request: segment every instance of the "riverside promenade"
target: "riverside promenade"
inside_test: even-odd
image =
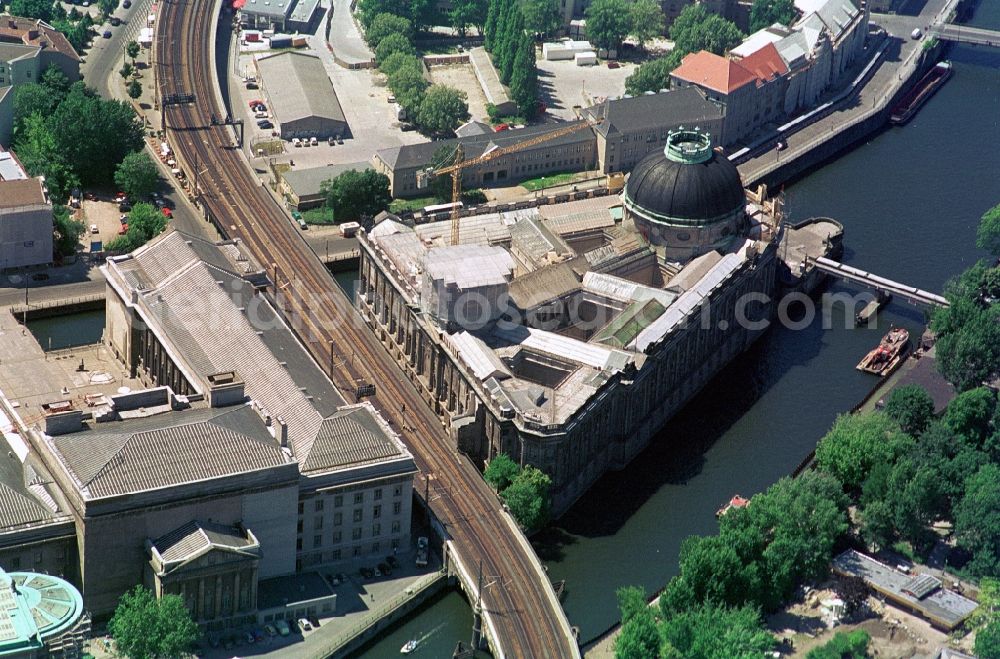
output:
[[[757,145],[757,150],[780,139],[788,146],[781,152],[772,147],[765,150],[762,154],[741,163],[738,167],[744,181],[749,187],[761,182],[774,186],[781,183],[829,157],[884,124],[892,103],[926,64],[927,58],[937,54],[933,38],[927,36],[914,40],[909,36],[916,27],[926,33],[928,27],[947,21],[959,0],[928,0],[917,16],[871,13],[871,22],[887,32],[878,63],[865,76],[860,73],[852,86],[835,93],[826,100],[834,103],[823,116],[798,128],[787,125]]]

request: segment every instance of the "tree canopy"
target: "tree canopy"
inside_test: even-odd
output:
[[[415,50],[409,39],[403,34],[393,33],[382,38],[378,45],[374,50],[376,59],[376,63],[380,66],[389,56],[395,53],[400,53],[415,54]]]
[[[618,49],[624,39],[633,28],[632,18],[629,3],[624,0],[593,0],[585,12],[587,23],[587,36],[590,41],[599,48],[610,50]]]
[[[903,431],[911,435],[918,435],[923,432],[934,418],[934,403],[927,391],[918,385],[904,385],[893,389],[888,397],[884,410],[885,414],[896,422]]]
[[[373,17],[370,23],[365,30],[365,38],[369,46],[374,49],[378,47],[384,38],[390,35],[397,34],[401,35],[408,40],[412,38],[412,34],[413,30],[411,21],[407,18],[390,13],[382,13]]]
[[[123,594],[107,629],[114,638],[119,653],[132,659],[172,659],[188,654],[201,635],[198,626],[193,620],[182,599],[176,595],[165,595],[157,600],[149,590],[137,585],[133,590]]]
[[[750,16],[750,31],[755,32],[777,23],[789,26],[797,14],[793,0],[754,0],[751,7]]]
[[[486,481],[498,492],[503,490],[510,486],[520,471],[520,466],[515,462],[506,454],[500,453],[493,458],[488,464],[483,476]]]
[[[905,438],[894,421],[886,414],[874,413],[865,415],[840,415],[831,429],[821,440],[816,450],[816,460],[820,469],[831,474],[847,489],[858,490],[875,464],[890,463],[901,448],[900,444]]]
[[[972,559],[966,567],[972,574],[992,576],[1000,574],[1000,466],[991,463],[983,466],[966,480],[964,496],[957,506],[955,513],[955,532],[959,545],[972,553]]]
[[[1000,257],[1000,203],[984,213],[980,221],[977,232],[977,247],[987,251],[996,257]]]
[[[321,193],[325,196],[327,207],[331,209],[336,222],[340,223],[359,219],[363,215],[372,216],[387,209],[391,200],[388,177],[369,168],[362,171],[350,170],[342,173],[333,179],[325,181],[320,186]]]
[[[61,204],[53,204],[54,253],[63,256],[69,256],[75,253],[80,239],[86,231],[86,226],[72,217],[68,208]]]
[[[105,246],[109,251],[118,252],[130,252],[140,247],[156,236],[163,232],[166,227],[167,221],[165,216],[156,206],[146,203],[139,203],[134,205],[128,215],[128,229],[126,234],[111,241]]]
[[[630,29],[629,33],[642,49],[648,42],[664,34],[665,20],[662,6],[655,0],[633,0],[629,8]]]
[[[867,651],[871,636],[863,629],[857,629],[850,632],[837,632],[832,639],[823,645],[812,650],[807,654],[806,659],[865,659],[869,656]]]
[[[1000,372],[1000,281],[1000,269],[981,261],[947,284],[945,294],[951,306],[936,309],[932,318],[931,327],[938,335],[936,346],[938,367],[941,373],[961,391],[978,386]]]
[[[501,492],[501,497],[520,526],[526,530],[535,530],[544,526],[549,520],[551,501],[550,491],[551,485],[551,480],[549,476],[531,465],[526,465],[518,474],[510,485]]]
[[[614,650],[616,659],[648,659],[658,656],[660,647],[660,636],[654,616],[652,611],[646,608],[636,611],[627,619],[623,618],[623,624],[618,637],[615,639]]]
[[[676,44],[669,56],[677,65],[685,55],[702,50],[721,55],[740,43],[744,36],[734,23],[708,11],[701,3],[686,6],[672,24],[670,30],[670,36]]]
[[[115,171],[114,180],[117,186],[131,198],[137,200],[145,197],[155,190],[159,176],[157,167],[145,151],[136,151],[126,155]]]
[[[9,6],[9,10],[12,15],[28,18],[36,18],[48,22],[53,18],[53,0],[11,0]]]
[[[670,73],[676,66],[669,57],[661,57],[645,62],[638,67],[626,78],[625,85],[626,93],[635,96],[640,95],[647,91],[657,91],[670,88]]]
[[[465,92],[444,85],[436,84],[430,86],[426,91],[420,104],[416,117],[418,125],[425,131],[432,134],[444,134],[449,133],[466,119],[469,115]]]
[[[666,645],[678,658],[693,659],[756,659],[764,656],[773,649],[776,640],[764,627],[759,611],[753,606],[730,608],[702,605],[680,612],[665,612],[661,632]]]
[[[977,632],[975,644],[975,650],[976,654],[979,659],[1000,659],[1000,619],[996,619]]]
[[[517,51],[513,63],[510,85],[511,99],[517,104],[519,115],[531,119],[537,112],[539,99],[535,49],[533,41],[525,34],[518,42]]]
[[[559,5],[557,0],[515,0],[523,18],[523,25],[530,33],[544,36],[556,31],[562,24],[562,17]]]
[[[451,4],[452,8],[449,14],[449,18],[453,27],[464,35],[469,26],[475,26],[482,35],[487,18],[488,2],[485,0],[453,0]]]

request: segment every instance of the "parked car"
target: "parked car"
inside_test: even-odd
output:
[[[344,143],[342,137],[338,135],[337,138],[337,143],[341,145]]]
[[[330,136],[327,141],[330,146],[334,146],[336,143],[335,137]]]
[[[93,234],[98,234],[99,230],[97,224],[91,224],[90,227],[90,233]]]
[[[111,39],[112,37],[112,32],[109,30],[105,30],[102,35],[104,39]]]
[[[254,111],[259,112],[266,112],[267,110],[267,106],[262,103],[255,106],[253,107]]]
[[[172,219],[172,212],[170,208],[164,207],[161,210],[162,214],[168,219]]]
[[[255,642],[262,642],[266,640],[266,636],[263,630],[259,628],[253,628],[252,632]]]
[[[361,567],[359,570],[360,575],[364,578],[367,579],[373,578],[375,576],[375,572],[371,568],[365,567]]]
[[[268,113],[264,111],[257,111],[254,116],[258,119],[264,119],[268,118]]]
[[[279,635],[283,637],[290,635],[290,628],[287,622],[283,620],[276,620],[274,625]]]
[[[292,139],[292,143],[294,147],[298,148],[302,146],[302,141],[298,138],[297,137]]]
[[[117,17],[112,17],[110,20],[111,25],[114,26],[119,26],[121,23],[121,19]]]
[[[313,628],[317,628],[320,627],[320,623],[318,618],[313,615],[309,615],[311,616],[307,616],[307,620],[309,621]]]
[[[318,141],[316,137],[315,136],[310,138],[310,145],[312,146],[316,146],[318,145]]]
[[[311,623],[305,618],[299,618],[297,622],[298,625],[302,631],[311,631],[312,627]]]
[[[125,235],[128,231],[128,225],[127,223],[123,223],[118,233],[118,235]]]
[[[132,208],[130,203],[126,200],[119,202],[118,208],[120,212],[125,213],[129,212]]]
[[[267,635],[271,637],[276,636],[278,632],[274,625],[269,623],[265,625],[264,630]]]
[[[272,122],[266,119],[262,119],[257,121],[258,127],[262,129],[270,129],[274,126]]]
[[[249,100],[248,105],[250,109],[254,109],[259,105],[263,104],[263,101],[259,99]]]
[[[248,90],[255,90],[259,89],[259,86],[257,82],[253,81],[247,81],[245,84],[245,88]]]

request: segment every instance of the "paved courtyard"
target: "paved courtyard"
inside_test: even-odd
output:
[[[617,98],[625,93],[625,80],[636,68],[636,64],[622,63],[618,69],[609,69],[605,61],[593,66],[578,66],[571,60],[548,61],[541,58],[540,53],[537,63],[539,84],[542,97],[548,108],[548,112],[551,116],[567,120],[576,118],[573,106],[588,106],[607,98]]]

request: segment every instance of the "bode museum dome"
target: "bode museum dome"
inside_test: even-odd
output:
[[[670,261],[686,261],[713,249],[726,253],[737,237],[745,237],[750,226],[746,215],[746,198],[738,170],[728,159],[712,149],[710,136],[706,133],[682,129],[670,133],[663,152],[654,152],[639,162],[630,174],[623,195],[624,206],[637,231],[645,237],[663,259]]]

